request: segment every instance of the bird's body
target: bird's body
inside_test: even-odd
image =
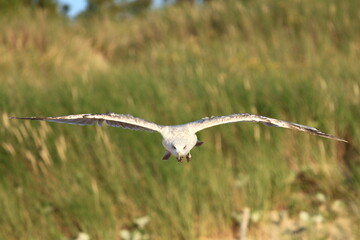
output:
[[[193,131],[185,125],[178,125],[176,126],[164,126],[160,132],[163,138],[162,144],[167,151],[166,152],[162,160],[167,160],[170,155],[169,153],[177,157],[180,162],[182,156],[186,156],[189,161],[192,155],[188,155],[190,151],[197,143],[197,137],[194,131]]]
[[[54,117],[12,117],[12,119],[41,120],[52,122],[64,123],[82,125],[91,125],[98,124],[100,127],[104,122],[109,126],[127,128],[133,130],[142,130],[152,132],[157,132],[161,134],[163,138],[162,143],[166,151],[163,157],[163,160],[167,160],[172,155],[174,155],[180,163],[185,156],[189,162],[191,158],[190,150],[196,146],[200,146],[203,142],[197,140],[196,133],[206,128],[212,127],[217,125],[238,122],[260,122],[268,126],[274,126],[293,129],[336,140],[345,142],[347,141],[329,134],[324,133],[315,128],[307,126],[266,117],[252,114],[243,113],[224,116],[208,117],[192,122],[180,125],[171,125],[167,126],[161,125],[139,118],[129,115],[110,113],[103,114],[86,114],[70,115]]]

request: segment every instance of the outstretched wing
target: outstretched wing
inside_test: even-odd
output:
[[[120,127],[129,129],[134,130],[142,130],[152,132],[154,131],[159,132],[162,126],[146,120],[129,115],[110,113],[103,114],[85,114],[71,115],[52,117],[11,117],[10,119],[40,120],[51,122],[64,123],[70,124],[85,125],[92,125],[97,124],[101,127],[104,122],[108,125],[114,127]]]
[[[239,114],[235,114],[224,116],[207,117],[187,124],[196,132],[200,131],[207,128],[222,124],[225,124],[237,122],[260,122],[267,126],[273,126],[294,129],[300,131],[306,132],[311,134],[321,136],[327,138],[333,139],[339,141],[348,142],[345,140],[329,134],[324,133],[315,128],[299,124],[271,118],[266,117],[262,116],[244,113]]]

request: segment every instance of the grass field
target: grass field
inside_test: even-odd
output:
[[[149,234],[150,239],[235,239],[242,210],[250,208],[251,216],[248,231],[249,239],[360,239],[360,26],[360,7],[356,0],[302,1],[230,1],[213,1],[202,7],[177,6],[150,12],[135,18],[118,21],[103,17],[72,22],[40,12],[21,11],[18,15],[0,15],[0,22],[0,188],[0,239],[77,239],[80,233],[87,233],[91,239],[121,239],[120,232],[126,229],[135,232],[140,229],[132,224],[138,217],[149,216],[151,221],[140,231]],[[207,116],[246,112],[282,119],[312,126],[348,140],[346,144],[297,132],[250,123],[221,126],[200,132],[198,136],[206,144],[192,151],[193,161],[188,164],[161,160],[164,151],[160,135],[105,127],[84,127],[49,123],[9,120],[8,116],[51,116],[82,113],[101,113],[110,111],[130,114],[162,124],[180,124]]]

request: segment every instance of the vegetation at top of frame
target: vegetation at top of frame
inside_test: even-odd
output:
[[[57,6],[55,1],[51,0],[14,0],[10,1],[6,0],[0,0],[0,10],[2,14],[9,12],[13,13],[17,11],[21,8],[34,9],[40,9],[45,10],[51,12],[51,14],[57,14]]]
[[[360,116],[360,44],[360,8],[356,1],[211,1],[201,6],[185,4],[118,18],[103,14],[69,20],[44,9],[30,9],[20,6],[16,15],[8,13],[0,15],[0,79],[1,83],[0,168],[0,239],[74,239],[86,235],[93,239],[128,239],[137,234],[149,239],[233,239],[238,231],[243,209],[249,206],[251,214],[248,235],[253,238],[270,239],[340,239],[359,238],[360,160],[359,154],[360,134],[358,123]],[[269,116],[312,126],[346,139],[349,143],[345,144],[297,132],[249,123],[220,126],[199,133],[199,139],[206,143],[192,152],[193,160],[188,164],[179,164],[174,160],[160,161],[163,151],[160,135],[105,127],[85,127],[47,123],[9,120],[9,116],[51,116],[80,113],[100,113],[109,111],[132,114],[161,124],[178,124],[207,116],[246,112]]]

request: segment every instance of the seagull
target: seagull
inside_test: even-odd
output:
[[[119,127],[134,130],[142,130],[150,132],[157,132],[161,134],[163,138],[162,143],[166,150],[161,160],[168,160],[173,155],[177,158],[178,162],[182,162],[182,158],[186,157],[188,163],[191,158],[190,150],[203,144],[203,142],[197,139],[196,133],[204,129],[223,124],[239,122],[260,122],[267,126],[273,126],[292,129],[335,140],[345,142],[347,141],[338,137],[324,133],[315,128],[299,124],[253,114],[243,113],[234,114],[223,116],[218,116],[206,117],[199,120],[179,125],[161,125],[127,114],[118,114],[110,112],[109,113],[97,114],[84,114],[70,115],[51,117],[10,117],[10,119],[37,120],[52,122],[82,125],[92,125],[97,124],[101,127],[104,122],[108,125],[114,127]]]

